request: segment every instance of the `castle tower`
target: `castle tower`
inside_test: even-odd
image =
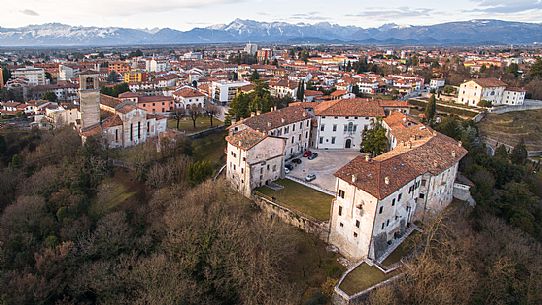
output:
[[[100,99],[99,76],[98,72],[91,71],[87,71],[80,74],[79,79],[80,110],[81,114],[81,128],[86,128],[90,126],[94,125],[100,122]]]

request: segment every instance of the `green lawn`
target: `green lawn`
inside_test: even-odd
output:
[[[349,295],[353,295],[357,293],[365,290],[371,287],[396,275],[400,272],[397,270],[393,271],[386,274],[376,267],[369,266],[365,263],[363,263],[348,274],[340,285],[339,288],[345,292]]]
[[[330,210],[333,197],[324,193],[316,191],[293,181],[286,179],[282,179],[275,182],[285,187],[283,189],[277,192],[266,187],[261,187],[256,190],[270,197],[275,197],[278,202],[292,209],[321,221],[327,221],[330,217]]]
[[[386,269],[399,262],[404,257],[412,251],[414,247],[414,242],[421,232],[415,230],[382,262],[382,266],[386,267]]]
[[[211,162],[214,166],[218,168],[226,162],[226,154],[225,156],[226,142],[225,138],[227,134],[226,130],[221,132],[213,133],[200,138],[192,140],[192,154],[196,160],[201,161],[207,161]]]
[[[180,119],[179,124],[179,130],[184,131],[191,133],[201,131],[206,129],[211,128],[211,125],[209,117],[198,117],[196,120],[196,129],[193,125],[193,121],[189,118],[184,118]],[[177,120],[173,118],[168,119],[167,127],[171,129],[177,129]],[[223,122],[213,117],[213,127],[223,125]]]
[[[134,181],[128,173],[123,169],[116,169],[114,175],[105,179],[98,188],[98,192],[90,207],[90,214],[94,217],[99,217],[119,207],[134,201],[144,193],[144,186]]]

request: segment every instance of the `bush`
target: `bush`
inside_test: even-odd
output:
[[[479,107],[490,108],[492,107],[492,102],[490,101],[485,100],[481,100],[478,104]]]

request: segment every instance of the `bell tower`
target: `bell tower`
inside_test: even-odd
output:
[[[81,128],[86,128],[93,125],[100,123],[100,99],[99,76],[98,72],[91,71],[87,71],[80,74],[79,79],[80,112],[81,114]]]

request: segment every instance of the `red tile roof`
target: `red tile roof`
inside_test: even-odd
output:
[[[309,115],[302,106],[293,106],[280,109],[259,115],[247,118],[239,122],[239,124],[243,124],[255,130],[259,130],[265,132],[283,126],[301,121],[302,121],[311,117]]]
[[[384,117],[384,109],[379,104],[379,103],[372,100],[364,99],[358,99],[342,99],[331,101],[322,102],[318,104],[315,108],[315,114],[319,116],[352,116],[375,117]]]
[[[248,150],[250,149],[262,141],[267,137],[266,133],[257,131],[250,128],[247,128],[235,134],[226,137],[226,141],[232,145],[244,150]]]
[[[482,87],[506,87],[507,85],[506,83],[496,78],[481,78],[477,79],[473,79],[473,81]]]
[[[396,150],[380,155],[373,159],[368,161],[362,156],[356,158],[344,166],[335,173],[335,176],[355,186],[359,189],[368,192],[380,201],[404,186],[415,178],[426,173],[430,173],[436,175],[452,166],[466,155],[467,151],[454,140],[442,134],[438,134],[427,140],[424,144],[400,153]]]

